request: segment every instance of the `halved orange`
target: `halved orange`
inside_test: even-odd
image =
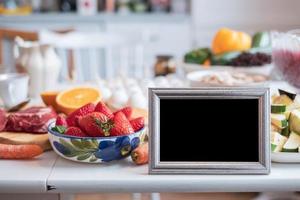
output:
[[[70,114],[71,113],[77,109],[88,103],[96,103],[100,101],[101,99],[101,94],[99,90],[95,88],[91,87],[78,87],[63,91],[57,95],[56,99],[56,103],[60,111],[66,114]]]
[[[59,91],[44,91],[46,92],[42,92],[40,95],[45,105],[50,106],[51,106],[57,111],[58,111],[56,101],[56,99],[57,95],[61,92]]]

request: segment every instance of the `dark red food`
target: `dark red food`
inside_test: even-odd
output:
[[[67,128],[67,129],[64,134],[67,135],[81,137],[85,137],[87,136],[80,128],[76,127],[71,127]]]
[[[79,125],[83,131],[84,130],[89,136],[93,137],[97,137],[110,136],[110,131],[113,125],[111,121],[107,118],[107,116],[102,113],[98,112],[94,112],[80,118],[79,121]]]
[[[139,130],[144,127],[144,117],[139,117],[137,118],[136,118],[132,120],[130,120],[130,123],[135,132]]]
[[[61,126],[68,127],[65,116],[64,116],[60,114],[60,115],[57,116],[55,125],[57,126]]]
[[[114,117],[113,120],[113,124],[114,122],[112,129],[110,131],[111,136],[115,136],[128,135],[132,133],[134,133],[134,131],[129,121],[123,113],[124,112],[117,112]]]
[[[100,101],[96,106],[95,110],[93,111],[98,112],[100,112],[104,114],[105,115],[110,119],[114,116],[112,112],[105,104],[106,103],[104,103]]]
[[[50,119],[55,119],[57,115],[55,111],[54,111],[52,107],[30,107],[30,108],[10,114],[7,118],[7,121],[5,129],[8,131],[20,132],[39,133],[46,133],[47,131],[47,125]]]
[[[0,131],[4,130],[5,127],[7,122],[7,118],[5,110],[1,109],[0,110]]]
[[[266,64],[270,64],[272,60],[271,57],[271,55],[263,53],[257,52],[259,53],[252,53],[244,52],[237,57],[231,60],[233,61],[229,62],[229,65],[234,66],[249,66],[247,67],[256,66],[261,66]]]
[[[95,109],[95,105],[93,103],[89,103],[85,105],[71,113],[66,119],[68,126],[77,126],[77,122],[79,117],[84,116],[94,111]]]
[[[115,115],[117,112],[121,112],[127,117],[125,118],[130,119],[132,112],[132,108],[128,106],[129,107],[125,107],[119,110],[114,113]]]

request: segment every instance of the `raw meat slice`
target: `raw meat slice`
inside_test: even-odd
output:
[[[8,116],[8,119],[5,130],[9,131],[20,132],[39,133],[43,133],[47,132],[47,125],[49,121],[50,120],[56,118],[57,114],[56,113],[52,108],[53,107],[31,107],[29,108],[18,112],[12,113]]]
[[[5,110],[1,109],[0,110],[0,131],[4,130],[5,127],[7,122],[7,118]]]

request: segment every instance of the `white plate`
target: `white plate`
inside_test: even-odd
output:
[[[273,153],[272,151],[271,155],[271,159],[273,162],[288,163],[300,163],[300,153],[293,153],[283,152]]]
[[[268,76],[271,74],[273,67],[273,65],[271,64],[266,65],[262,66],[241,67],[225,66],[218,65],[212,66],[211,65],[208,69],[207,66],[206,66],[198,64],[186,63],[182,62],[178,64],[181,66],[182,66],[184,72],[187,73],[195,71],[212,69],[215,70],[235,70],[243,72],[247,72],[256,73]]]
[[[228,86],[232,87],[247,86],[268,86],[268,80],[269,77],[267,75],[266,78],[267,80],[265,81],[260,82],[242,83],[237,83],[229,84],[223,83],[219,84],[207,83],[202,82],[201,80],[204,76],[227,72],[232,73],[240,72],[242,71],[230,70],[219,70],[209,69],[207,70],[203,70],[191,72],[186,75],[186,77],[191,87],[213,87]],[[265,76],[264,74],[255,73],[249,72],[242,72],[242,73],[254,75],[261,75]]]

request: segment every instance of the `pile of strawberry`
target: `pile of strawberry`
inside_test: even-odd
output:
[[[131,117],[132,111],[132,107],[126,107],[117,111],[113,113],[103,102],[99,102],[96,106],[92,103],[87,104],[76,110],[68,116],[58,115],[56,122],[56,126],[51,129],[62,134],[81,137],[102,137],[117,136],[128,135],[133,133],[139,130],[144,127],[144,118],[140,117],[132,119]]]

